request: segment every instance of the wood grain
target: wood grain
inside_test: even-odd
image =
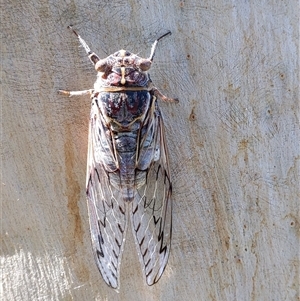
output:
[[[100,300],[185,300],[290,301],[299,300],[299,37],[299,19],[296,1],[199,1],[195,0],[177,1],[64,1],[6,1],[2,8],[1,78],[2,122],[2,193],[1,238],[2,300]],[[157,50],[151,74],[152,81],[165,95],[179,98],[180,104],[161,104],[166,124],[174,191],[174,220],[172,252],[166,271],[157,285],[148,288],[143,278],[131,232],[129,230],[121,270],[121,287],[118,293],[106,286],[97,269],[91,251],[85,195],[85,180],[88,122],[90,102],[88,97],[68,98],[57,94],[58,89],[75,90],[92,88],[96,75],[82,48],[67,28],[71,23],[95,52],[102,57],[123,48],[143,56],[149,56],[151,44],[159,35],[171,29],[172,35],[161,42]]]

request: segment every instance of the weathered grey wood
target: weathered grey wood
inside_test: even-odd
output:
[[[298,300],[299,296],[299,99],[299,9],[296,1],[200,1],[196,0],[184,1],[48,1],[6,1],[1,7],[2,99],[2,236],[1,240],[2,300],[124,300],[208,300],[269,301]],[[154,39],[169,29],[174,34],[160,43],[151,75],[154,82],[167,96],[180,98],[180,104],[161,104],[166,121],[174,188],[174,220],[172,253],[165,273],[159,283],[152,287],[145,286],[133,241],[129,232],[121,269],[121,286],[119,294],[106,286],[97,270],[91,252],[85,196],[85,174],[89,104],[89,97],[67,98],[56,94],[57,89],[91,89],[96,74],[75,37],[65,28],[72,23],[95,52],[103,57],[122,48],[147,56]]]

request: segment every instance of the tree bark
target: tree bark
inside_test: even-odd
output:
[[[29,1],[5,1],[1,8],[2,98],[2,197],[1,240],[2,300],[164,300],[250,300],[299,300],[299,109],[299,8],[296,1],[197,1],[118,1]],[[85,194],[85,179],[88,125],[90,105],[89,97],[68,98],[57,94],[58,89],[81,90],[92,88],[97,75],[75,36],[66,29],[71,24],[101,58],[120,49],[126,49],[146,58],[150,53],[151,43],[160,35],[171,29],[172,35],[159,43],[151,73],[154,84],[170,97],[178,97],[179,104],[160,104],[165,120],[173,187],[173,234],[171,255],[162,279],[151,288],[145,284],[131,232],[128,231],[121,267],[121,286],[119,294],[104,283],[97,269],[91,250]]]

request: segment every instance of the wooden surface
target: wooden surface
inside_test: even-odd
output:
[[[2,196],[1,235],[2,301],[57,300],[118,300],[153,301],[187,300],[290,301],[299,300],[299,139],[299,8],[296,1],[197,1],[145,1],[6,1],[1,7],[2,115]],[[88,97],[68,98],[56,94],[58,89],[78,90],[92,88],[96,74],[76,38],[66,28],[72,23],[94,51],[102,57],[123,48],[147,57],[153,40],[168,29],[174,34],[162,41],[158,48],[151,74],[152,80],[167,96],[180,98],[180,104],[161,104],[166,124],[174,191],[174,219],[172,252],[166,271],[157,286],[148,287],[144,282],[133,239],[129,230],[121,268],[121,287],[118,293],[105,284],[96,267],[91,251],[85,195],[85,178],[88,124],[90,102]]]

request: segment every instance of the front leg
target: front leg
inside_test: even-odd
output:
[[[180,101],[176,98],[177,99],[170,98],[164,95],[154,86],[152,86],[151,90],[154,95],[158,98],[159,98],[164,101],[167,102],[173,102],[177,103]]]
[[[58,93],[69,96],[69,97],[76,96],[88,95],[92,95],[94,91],[94,89],[88,89],[90,90],[74,91],[69,91],[63,90],[59,90]]]

